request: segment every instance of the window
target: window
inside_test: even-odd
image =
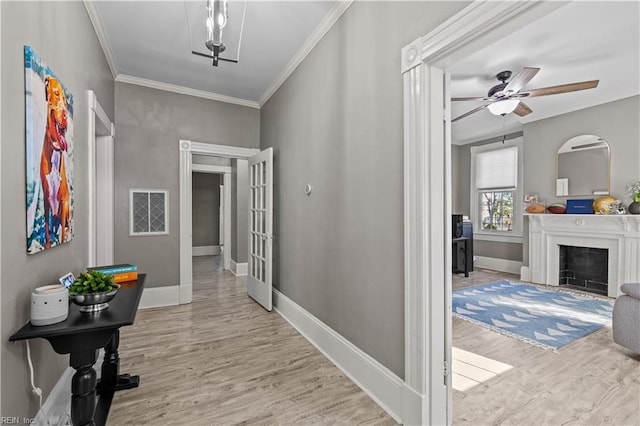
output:
[[[130,230],[129,235],[133,236],[148,235],[165,235],[169,233],[168,228],[168,192],[163,190],[154,190],[130,189]]]
[[[520,202],[522,190],[522,139],[518,138],[510,141],[484,145],[471,148],[471,214],[475,232],[479,239],[513,242],[521,240],[522,232],[522,203]]]

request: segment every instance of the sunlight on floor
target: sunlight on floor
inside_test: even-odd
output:
[[[466,351],[453,347],[452,350],[452,385],[454,390],[461,391],[465,391],[479,384],[513,368],[511,365],[506,364]]]

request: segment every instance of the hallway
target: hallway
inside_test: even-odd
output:
[[[228,271],[221,270],[221,256],[202,256],[193,259],[194,284],[192,304],[138,311],[135,325],[122,329],[120,349],[121,371],[141,375],[141,383],[138,389],[119,392],[114,399],[108,425],[148,424],[179,424],[183,425],[251,423],[268,424],[396,424],[385,412],[282,318],[275,312],[267,312],[246,295],[246,277],[236,277]]]

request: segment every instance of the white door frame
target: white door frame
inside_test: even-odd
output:
[[[0,139],[2,139],[2,102],[0,102]],[[0,156],[0,187],[1,189],[2,177],[2,167],[1,154]],[[2,257],[0,254],[0,282],[2,282],[2,273],[1,271]],[[2,405],[2,400],[1,385],[0,388],[0,408]],[[2,209],[0,207],[0,235],[2,234],[1,227],[1,213]],[[2,8],[0,5],[0,24],[2,21]],[[2,356],[2,351],[0,349],[0,367],[2,364],[1,360]],[[0,317],[0,330],[2,330],[2,325],[1,314]],[[1,367],[0,370],[0,383],[2,383],[2,378]],[[2,44],[1,39],[2,39],[0,30],[0,51]],[[2,90],[1,88],[2,84],[0,83],[0,99],[2,98],[1,94]],[[0,66],[0,81],[2,81],[1,77],[2,71],[1,72],[2,67]],[[1,301],[1,294],[2,292],[0,288],[0,306],[2,306]]]
[[[106,259],[100,259],[101,263],[113,263],[114,237],[114,184],[113,180],[114,162],[114,125],[99,103],[94,92],[89,89],[87,98],[88,102],[88,180],[89,184],[88,201],[88,225],[89,229],[88,236],[88,266],[96,266],[98,246],[99,244],[101,253],[107,253]],[[102,164],[103,170],[110,170],[109,182],[97,178],[97,166],[98,159]],[[99,153],[103,155],[99,157]]]
[[[448,289],[451,285],[451,260],[449,252],[451,246],[450,219],[451,210],[450,191],[450,141],[447,135],[450,129],[450,115],[444,109],[448,102],[444,70],[477,49],[506,36],[511,32],[561,7],[563,3],[531,1],[513,2],[475,1],[432,31],[403,48],[401,53],[404,93],[404,186],[405,376],[402,420],[404,424],[451,424],[450,354],[451,330],[447,325],[451,312],[451,297]]]
[[[216,174],[221,174],[223,177],[223,184],[222,182],[223,192],[220,197],[223,201],[224,212],[220,216],[219,220],[222,221],[219,226],[222,228],[223,254],[224,269],[227,270],[231,269],[230,262],[230,254],[232,249],[231,232],[231,193],[230,189],[232,168],[229,166],[225,166],[202,164],[192,164],[192,172]]]
[[[179,169],[180,226],[180,283],[179,288],[180,304],[191,303],[192,297],[192,173],[194,165],[192,161],[193,155],[206,155],[229,158],[247,159],[261,151],[257,149],[204,143],[187,140],[180,140],[178,145],[180,154]],[[230,216],[230,203],[227,203],[229,210]]]

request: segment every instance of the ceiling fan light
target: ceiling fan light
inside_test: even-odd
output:
[[[514,111],[517,107],[520,101],[517,99],[505,99],[500,101],[489,104],[487,107],[492,114],[497,115],[505,115],[510,113]]]

